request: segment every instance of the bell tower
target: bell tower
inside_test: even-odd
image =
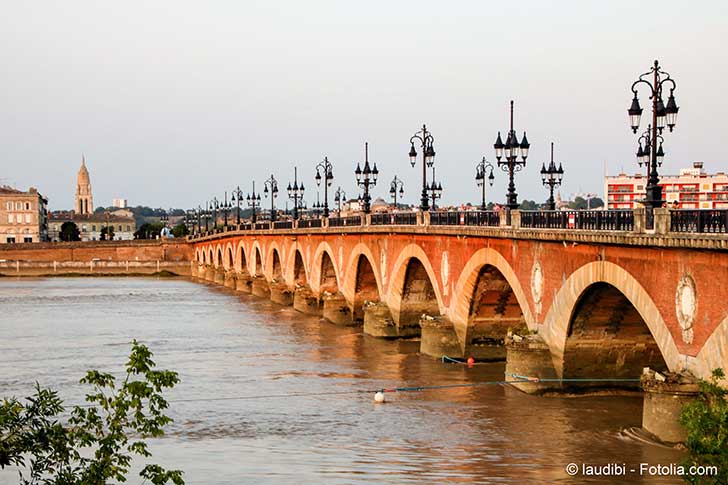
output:
[[[75,196],[75,214],[92,214],[94,210],[93,205],[92,191],[89,174],[85,164],[85,156],[82,155],[82,164],[78,172],[77,179],[77,184]]]

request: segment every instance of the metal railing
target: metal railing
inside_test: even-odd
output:
[[[275,221],[273,224],[273,229],[292,229],[293,227],[293,221],[289,220],[285,220],[281,221]]]
[[[684,233],[688,232],[701,233],[726,233],[728,229],[728,210],[700,210],[678,209],[670,211],[670,231]]]
[[[328,219],[329,223],[329,227],[357,226],[362,226],[362,218],[359,216],[349,216],[347,217],[334,217]]]
[[[444,212],[439,212],[435,211],[430,213],[430,225],[447,225],[449,226],[460,225],[460,213],[452,211]]]
[[[588,210],[584,211],[575,210],[573,211],[520,211],[520,227],[525,228],[566,229],[601,230],[622,231],[632,231],[634,227],[634,214],[632,210]]]
[[[254,225],[254,229],[257,230],[266,230],[270,229],[270,223],[268,222],[258,222]]]
[[[302,219],[298,221],[298,228],[318,228],[322,227],[322,219]]]

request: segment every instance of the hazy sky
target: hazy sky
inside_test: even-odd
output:
[[[113,197],[127,197],[132,205],[192,207],[239,185],[246,191],[273,172],[284,189],[297,164],[307,186],[307,201],[315,200],[314,164],[327,155],[334,165],[334,189],[340,184],[350,197],[356,194],[353,169],[364,153],[364,141],[370,142],[370,159],[379,163],[380,181],[373,194],[385,196],[395,173],[405,180],[405,201],[418,201],[422,171],[409,167],[409,138],[425,122],[436,137],[437,174],[444,188],[444,202],[479,201],[473,168],[483,155],[494,162],[493,143],[498,130],[508,130],[508,100],[516,100],[516,130],[526,130],[532,147],[527,168],[516,176],[519,198],[545,200],[539,172],[552,140],[565,170],[563,196],[579,191],[603,193],[603,171],[636,173],[636,140],[627,123],[631,84],[657,57],[678,82],[676,96],[680,110],[676,132],[666,135],[664,171],[673,172],[695,160],[704,160],[708,171],[728,170],[724,142],[728,126],[726,27],[728,1],[519,1],[515,2],[375,1],[142,1],[4,1],[0,18],[0,161],[0,182],[23,188],[33,185],[49,196],[52,209],[71,208],[81,153],[86,154],[97,205],[109,205]],[[504,201],[507,176],[499,170],[488,200]]]

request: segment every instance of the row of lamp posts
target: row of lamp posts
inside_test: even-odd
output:
[[[659,183],[658,167],[662,165],[664,154],[662,133],[666,126],[671,133],[675,125],[678,111],[674,96],[676,83],[660,66],[657,59],[650,71],[643,74],[632,85],[633,99],[628,112],[633,133],[638,131],[643,110],[639,103],[637,88],[643,85],[648,86],[651,103],[651,120],[645,132],[639,136],[637,155],[639,165],[647,167],[646,205],[651,208],[660,207],[662,203],[662,189]],[[508,186],[506,196],[506,205],[510,210],[519,207],[514,178],[515,174],[525,168],[530,147],[525,130],[519,141],[514,125],[514,101],[510,101],[510,123],[505,142],[499,130],[494,146],[497,166],[508,174]],[[419,209],[423,211],[434,209],[437,201],[442,195],[442,184],[435,180],[435,160],[434,137],[424,124],[410,139],[409,157],[412,167],[416,166],[421,154],[422,172],[422,189]],[[368,157],[368,143],[365,143],[365,156],[363,167],[358,162],[355,172],[357,186],[363,190],[360,200],[364,214],[371,212],[371,201],[370,188],[376,186],[379,174],[376,164],[370,165]],[[554,144],[551,142],[551,158],[548,166],[544,163],[540,171],[543,185],[549,189],[548,210],[555,210],[554,190],[561,185],[564,172],[561,162],[557,167],[554,158]],[[322,209],[323,217],[329,217],[328,190],[333,184],[333,166],[326,156],[323,161],[316,165],[315,182],[324,189],[323,203],[318,201],[312,205],[314,209]],[[209,229],[207,220],[217,221],[218,211],[222,211],[225,226],[228,222],[228,214],[232,207],[225,192],[225,200],[221,202],[214,198],[207,203],[205,209],[200,206],[197,211],[197,223],[200,229],[204,218],[205,231]],[[494,166],[483,157],[477,165],[475,178],[478,186],[482,188],[480,209],[486,210],[486,186],[492,186],[494,181]],[[231,201],[236,203],[237,224],[240,224],[240,205],[245,201],[252,210],[252,222],[256,222],[256,212],[260,209],[261,195],[255,192],[255,185],[253,181],[253,191],[244,197],[242,190],[238,187],[233,191]],[[297,168],[294,168],[294,182],[287,187],[288,196],[293,202],[293,219],[299,219],[301,209],[305,208],[303,183],[298,181]],[[271,201],[270,220],[275,221],[275,199],[279,192],[277,179],[272,174],[264,183],[263,195]],[[396,175],[390,184],[390,194],[396,208],[398,198],[403,196],[404,184]],[[339,211],[346,195],[339,186],[334,195]],[[664,101],[663,89],[669,86],[669,95],[666,105]],[[432,169],[432,178],[429,184],[427,178],[428,168]]]

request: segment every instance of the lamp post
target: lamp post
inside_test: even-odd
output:
[[[255,183],[253,180],[252,184],[253,188],[252,193],[247,195],[246,199],[248,206],[252,208],[252,214],[251,221],[254,225],[257,219],[256,214],[256,208],[260,206],[261,199],[260,194],[255,192]]]
[[[429,209],[428,202],[428,190],[426,172],[426,168],[434,166],[435,151],[434,150],[434,138],[431,133],[427,129],[424,123],[422,129],[414,134],[410,139],[411,147],[409,154],[411,166],[415,167],[418,154],[414,144],[415,140],[419,141],[420,147],[422,151],[422,191],[420,209],[425,212]]]
[[[402,197],[404,192],[403,189],[403,181],[395,175],[394,179],[390,182],[390,192],[389,190],[390,195],[393,199],[394,207],[396,210],[397,206],[397,196]]]
[[[287,189],[288,197],[293,200],[294,204],[293,213],[293,219],[296,220],[299,218],[299,212],[300,204],[303,198],[304,194],[304,186],[302,182],[299,187],[297,179],[297,167],[294,167],[294,182],[292,186],[289,182]]]
[[[340,185],[335,192],[334,196],[334,200],[338,205],[338,214],[340,217],[341,213],[341,206],[342,202],[345,202],[346,198],[345,192],[341,189]]]
[[[518,209],[517,195],[514,182],[514,173],[520,171],[525,167],[530,145],[527,139],[525,130],[520,144],[513,126],[514,101],[510,100],[510,127],[505,145],[502,141],[500,131],[494,145],[498,165],[501,169],[509,174],[509,182],[507,194],[507,207],[510,209]],[[520,155],[521,160],[517,160]],[[505,157],[505,161],[501,159]]]
[[[323,183],[324,191],[323,217],[329,217],[327,189],[332,183],[333,179],[332,164],[328,160],[326,156],[323,161],[319,163],[316,167],[316,175],[315,177],[317,185],[320,186],[323,178],[324,180],[324,185]],[[319,169],[323,170],[324,174],[323,177],[320,172]]]
[[[210,203],[209,200],[207,203],[206,201],[206,207],[204,212],[205,226],[206,233],[209,229],[208,225],[209,223]]]
[[[676,123],[676,119],[679,108],[676,104],[674,94],[676,83],[659,65],[656,59],[652,68],[647,72],[639,76],[639,79],[632,84],[633,99],[628,112],[633,133],[637,133],[642,112],[637,95],[637,86],[643,83],[649,87],[650,98],[652,102],[652,118],[646,133],[641,136],[639,140],[640,145],[637,154],[640,162],[648,164],[648,183],[646,189],[646,204],[652,208],[660,207],[662,203],[662,188],[659,184],[659,175],[657,169],[661,164],[664,153],[662,146],[663,139],[661,135],[666,125],[671,133]],[[666,83],[670,84],[669,98],[666,106],[663,100],[663,88]],[[646,143],[642,150],[642,141]],[[648,80],[651,75],[652,81]]]
[[[475,178],[478,186],[482,188],[481,201],[481,210],[486,210],[486,185],[487,185],[492,186],[494,182],[493,165],[488,162],[484,156],[481,161],[476,166],[476,174]],[[489,171],[488,175],[486,177],[486,171]],[[489,183],[486,184],[486,178]]]
[[[228,214],[230,210],[231,206],[227,199],[227,191],[225,191],[224,194],[224,201],[222,205],[222,209],[224,221],[224,227],[227,228],[228,224]]]
[[[211,202],[211,206],[213,214],[212,219],[213,217],[213,229],[217,229],[218,212],[217,214],[217,212],[220,206],[219,201],[218,201],[215,196]]]
[[[240,205],[243,200],[243,192],[238,185],[231,193],[232,202],[236,202],[236,217],[237,225],[240,226]]]
[[[429,193],[429,197],[432,201],[431,206],[431,210],[435,211],[436,207],[436,200],[440,199],[442,195],[442,187],[440,183],[435,181],[435,168],[433,164],[432,169],[432,180],[431,185],[426,189]]]
[[[544,186],[548,186],[550,195],[547,204],[547,210],[556,210],[554,198],[554,188],[561,186],[563,174],[564,172],[561,163],[556,167],[554,160],[554,144],[552,141],[551,146],[551,160],[547,169],[544,163],[540,172],[542,177],[542,182]]]
[[[379,173],[375,162],[372,169],[370,166],[368,159],[368,142],[365,142],[365,158],[364,169],[362,170],[358,162],[354,174],[355,172],[357,185],[364,189],[363,198],[363,210],[365,214],[369,214],[371,210],[371,197],[369,191],[370,186],[375,186],[377,182],[378,174]]]
[[[319,193],[317,190],[316,198],[316,202],[312,204],[312,208],[314,213],[318,218],[320,216],[321,210],[323,206],[320,202],[319,199]]]
[[[278,193],[278,188],[277,181],[271,173],[271,177],[264,182],[264,196],[267,198],[270,192],[271,204],[270,222],[275,222],[275,209],[274,200]]]

